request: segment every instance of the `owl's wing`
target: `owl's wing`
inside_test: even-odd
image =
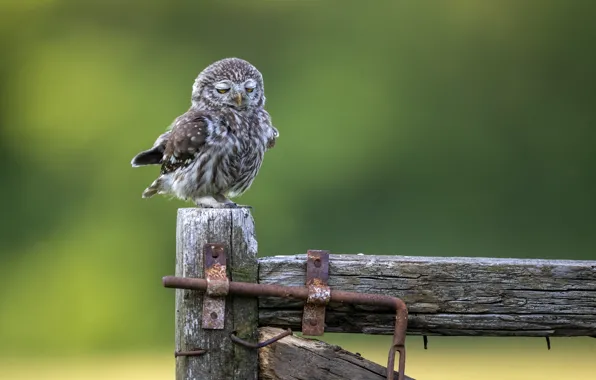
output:
[[[271,126],[271,132],[266,146],[268,150],[274,147],[276,143],[277,138],[279,137],[279,133],[277,129],[275,127]]]
[[[208,113],[204,112],[191,110],[177,118],[172,129],[166,145],[162,160],[161,174],[166,174],[188,165],[194,160],[204,146],[209,132],[209,125],[214,122]]]

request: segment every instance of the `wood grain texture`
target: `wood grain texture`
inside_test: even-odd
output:
[[[259,380],[299,380],[306,379],[329,380],[386,380],[386,368],[380,365],[365,359],[361,356],[344,350],[338,346],[328,344],[319,340],[307,339],[295,336],[289,336],[259,350],[259,365],[260,371]],[[280,334],[285,330],[270,327],[259,328],[260,342]],[[398,374],[394,371],[394,378],[397,379]]]
[[[410,312],[408,334],[480,336],[596,336],[596,261],[538,260],[351,255],[330,255],[330,289],[367,293],[378,293],[403,298]],[[389,310],[365,306],[355,306],[332,303],[327,307],[325,331],[379,334],[392,334],[394,313]],[[259,260],[259,283],[302,286],[305,279],[305,255],[265,257]],[[274,298],[261,298],[259,304],[259,326],[274,326],[299,330],[301,325],[302,301]]]
[[[203,349],[208,351],[205,355],[192,357],[177,357],[176,362],[176,380],[218,380],[239,379],[256,380],[258,376],[258,352],[233,344],[228,335],[235,330],[240,338],[250,340],[257,340],[257,329],[258,307],[256,298],[227,297],[226,303],[225,330],[203,330],[201,321],[203,292],[176,289],[176,351]],[[207,243],[223,243],[227,257],[227,275],[231,281],[257,282],[257,242],[255,238],[253,219],[248,209],[211,209],[185,208],[178,211],[177,230],[176,276],[200,278],[204,278],[203,263],[203,246]]]

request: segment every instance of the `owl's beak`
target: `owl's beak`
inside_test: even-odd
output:
[[[242,103],[242,99],[243,101],[241,93],[237,93],[235,97],[235,100],[238,106],[240,106]]]

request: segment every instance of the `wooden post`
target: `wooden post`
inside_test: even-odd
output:
[[[258,354],[256,350],[234,344],[229,336],[234,330],[240,338],[251,341],[257,341],[258,306],[256,298],[226,297],[225,326],[223,330],[207,330],[202,328],[203,292],[176,289],[176,351],[207,350],[205,354],[198,356],[180,356],[176,358],[176,380],[224,380],[235,379],[258,380]],[[203,262],[203,246],[208,243],[223,244],[227,260],[227,276],[230,281],[257,282],[258,269],[257,256],[257,243],[254,230],[254,222],[249,210],[245,208],[233,209],[212,209],[184,208],[178,210],[177,229],[176,276],[196,278],[204,278]]]

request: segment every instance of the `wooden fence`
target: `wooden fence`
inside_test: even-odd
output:
[[[205,209],[188,208],[179,210],[177,229],[176,277],[163,278],[166,287],[176,287],[176,366],[176,380],[337,379],[399,379],[397,374],[359,356],[319,341],[289,336],[259,350],[237,340],[254,343],[273,338],[287,329],[301,332],[305,316],[305,301],[291,297],[251,296],[244,283],[293,287],[307,290],[307,258],[305,254],[257,258],[257,244],[253,219],[248,209]],[[343,302],[333,302],[333,293],[350,292],[397,297],[404,301],[408,309],[407,334],[465,336],[596,336],[596,261],[542,260],[353,255],[330,254],[328,268],[328,284],[331,290],[331,301],[324,307],[324,331],[373,334],[393,334],[397,331],[395,310],[386,306],[354,305]]]

